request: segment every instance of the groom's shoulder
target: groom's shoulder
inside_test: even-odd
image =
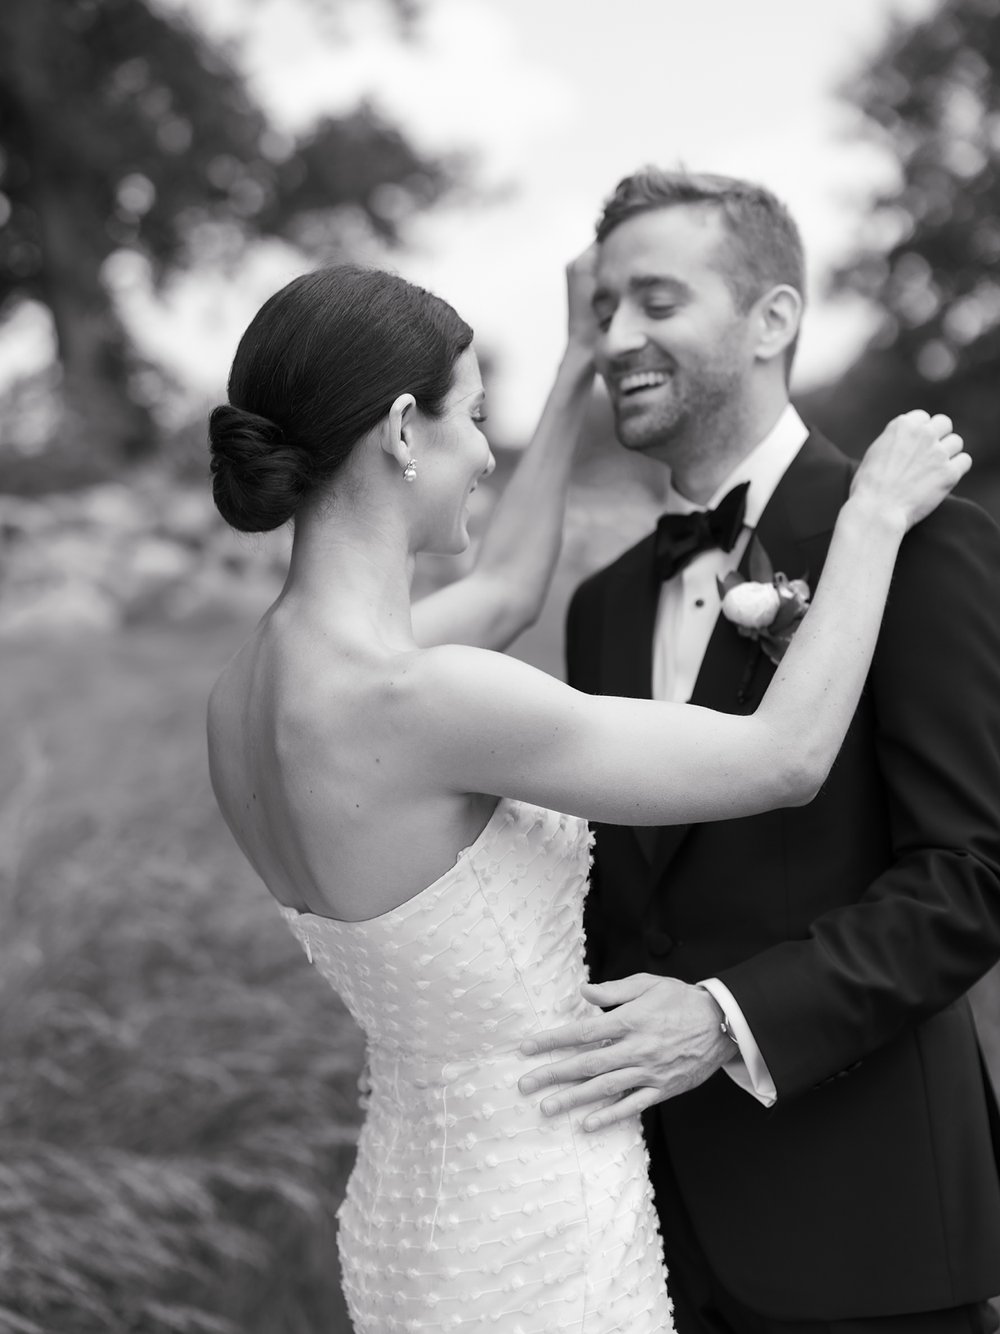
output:
[[[988,552],[1000,551],[1000,527],[992,515],[977,502],[965,496],[952,494],[910,531],[904,544],[916,547],[932,542],[958,540],[958,545],[972,549],[979,547]],[[860,465],[863,450],[849,454],[812,426],[802,453],[808,454],[817,469],[817,473],[832,485],[840,483],[846,476],[850,480]]]
[[[808,460],[818,475],[829,481],[840,483],[846,477],[851,479],[860,465],[866,446],[848,453],[844,446],[833,440],[813,425],[806,423],[808,435],[801,451],[801,458]],[[961,522],[964,517],[970,517],[975,527],[983,532],[992,531],[1000,533],[997,523],[981,505],[967,497],[951,495],[935,512],[947,523]]]
[[[964,496],[951,495],[909,533],[903,547],[922,548],[943,542],[973,551],[977,549],[996,555],[1000,550],[1000,527],[991,515],[978,503]],[[851,454],[814,427],[810,427],[800,458],[804,461],[817,488],[831,500],[839,501],[836,508],[846,499],[854,474],[860,465],[862,451]]]
[[[920,567],[925,577],[932,577],[935,571],[946,577],[950,575],[964,577],[968,572],[977,571],[994,585],[1000,574],[1000,528],[992,516],[979,504],[963,496],[948,496],[930,515],[911,529],[904,540],[897,564],[897,577],[906,579],[910,572]]]
[[[793,466],[803,467],[820,481],[832,488],[839,488],[848,483],[860,464],[860,454],[856,457],[849,453],[840,443],[836,442],[810,423],[805,423],[808,434]]]
[[[900,546],[873,666],[874,675],[894,683],[935,671],[945,679],[957,675],[969,699],[978,698],[976,682],[986,681],[988,690],[995,696],[997,671],[1000,666],[1000,604],[995,593],[1000,582],[1000,527],[981,506],[963,497],[949,496],[929,515],[910,529]]]

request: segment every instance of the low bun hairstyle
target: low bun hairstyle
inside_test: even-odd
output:
[[[304,500],[331,479],[359,439],[384,419],[397,396],[411,392],[424,415],[438,417],[453,380],[455,362],[472,342],[472,330],[446,302],[390,273],[351,265],[337,265],[298,277],[269,299],[258,312],[239,343],[228,382],[228,403],[212,410],[209,423],[213,495],[217,508],[231,526],[243,532],[266,532],[291,520]]]
[[[293,517],[300,502],[309,490],[313,475],[309,456],[304,450],[287,446],[282,430],[273,421],[229,404],[214,408],[210,418],[214,502],[229,524],[243,532],[263,532],[281,526]]]

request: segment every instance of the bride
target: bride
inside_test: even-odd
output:
[[[483,431],[484,397],[470,329],[445,302],[388,273],[342,265],[300,277],[269,299],[236,350],[226,404],[211,416],[213,490],[220,512],[238,530],[263,531],[295,519],[291,565],[283,591],[216,683],[208,709],[209,757],[214,791],[227,824],[314,964],[342,996],[369,1039],[371,1098],[338,1228],[344,1288],[357,1331],[445,1330],[658,1332],[673,1328],[638,1118],[626,1098],[611,1124],[589,1131],[580,1112],[548,1117],[516,1087],[527,1066],[519,1045],[530,1033],[595,1012],[579,994],[585,980],[581,912],[589,862],[588,820],[637,825],[726,819],[811,800],[835,759],[865,680],[899,543],[907,529],[936,506],[970,465],[947,421],[916,412],[895,420],[868,451],[841,514],[815,601],[755,715],[733,717],[686,705],[585,695],[499,652],[538,613],[557,554],[573,449],[591,388],[594,340],[589,253],[569,269],[569,342],[536,434],[505,491],[470,575],[410,606],[414,553],[459,553],[466,547],[468,498],[494,465]]]

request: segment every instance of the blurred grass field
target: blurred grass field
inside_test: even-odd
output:
[[[211,681],[241,637],[231,624],[217,629],[146,629],[50,647],[5,645],[0,776],[0,887],[4,927],[0,978],[0,1331],[52,1334],[225,1334],[348,1334],[335,1263],[333,1216],[352,1160],[362,1042],[337,1000],[311,971],[221,825],[210,791],[204,756],[204,703]]]
[[[332,1220],[349,1170],[358,1119],[356,1080],[362,1057],[361,1039],[334,995],[315,976],[224,829],[214,807],[205,765],[203,719],[208,687],[249,626],[231,624],[151,627],[54,643],[4,645],[0,795],[0,1058],[0,1334],[349,1334],[339,1289]],[[524,656],[558,671],[561,613],[574,575],[562,570],[543,621],[518,646]],[[1000,1056],[1000,1007],[995,975],[980,989],[989,1045]]]

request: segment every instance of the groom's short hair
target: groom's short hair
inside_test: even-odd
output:
[[[620,224],[639,213],[675,206],[701,206],[715,208],[725,227],[730,246],[724,273],[738,309],[745,312],[770,288],[785,283],[805,297],[804,253],[799,230],[785,205],[771,192],[759,184],[722,175],[669,171],[649,166],[621,180],[606,204],[597,225],[597,239],[600,243]]]

